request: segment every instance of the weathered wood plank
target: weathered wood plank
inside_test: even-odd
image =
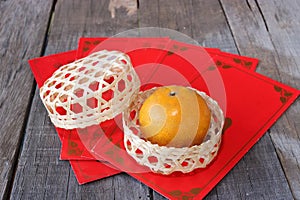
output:
[[[28,126],[26,129],[22,151],[20,157],[11,195],[11,199],[65,199],[67,195],[68,180],[71,172],[68,162],[64,161],[59,161],[60,145],[59,140],[42,104],[38,95],[38,91],[37,89],[33,101]]]
[[[299,12],[300,6],[299,1],[294,0],[286,1],[281,0],[265,1],[249,1],[245,2],[226,0],[221,0],[238,47],[241,53],[244,54],[255,56],[261,59],[261,63],[258,69],[260,73],[262,73],[277,80],[290,85],[296,88],[300,89],[300,57],[299,59],[300,49],[299,22],[300,16]],[[295,199],[300,199],[300,153],[300,103],[299,98],[291,107],[278,121],[271,129],[270,135],[274,144],[286,176]],[[239,16],[238,18],[233,16]]]
[[[147,188],[138,182],[125,175],[106,179],[83,186],[78,186],[75,179],[66,162],[58,161],[59,142],[36,93],[31,114],[33,115],[29,120],[29,124],[26,130],[26,136],[16,176],[16,180],[11,199],[54,198],[58,199],[63,198],[73,199],[88,198],[115,199],[149,198]],[[205,45],[219,47],[227,51],[236,52],[237,50],[218,1],[205,2],[200,1],[190,1],[186,3],[174,1],[151,1],[151,4],[158,5],[157,14],[147,11],[150,18],[147,22],[141,20],[143,15],[142,6],[144,1],[140,1],[141,10],[139,12],[140,26],[160,26],[173,28],[182,31],[177,27],[182,27],[183,31]],[[123,10],[117,12],[116,21],[109,19],[110,13],[106,12],[107,2],[92,1],[78,2],[62,2],[58,1],[48,43],[47,54],[68,50],[75,47],[79,36],[97,36],[110,35],[120,30],[124,30],[131,27],[135,27],[136,19],[126,17]],[[275,191],[275,198],[280,194],[289,196],[285,183],[283,189],[278,187],[285,181],[279,164],[274,153],[272,144],[267,134],[235,168],[209,195],[207,199],[242,198],[261,198],[268,197],[270,191],[261,190],[264,186]],[[177,6],[181,10],[185,10],[175,19],[171,19],[179,11],[172,6]],[[154,199],[162,199],[160,195],[154,192]],[[189,25],[188,17],[193,19],[191,27]],[[155,22],[157,17],[159,25],[152,24],[151,20]],[[131,188],[138,188],[134,195]],[[147,9],[151,10],[153,5],[149,5]],[[258,165],[260,175],[256,174]],[[269,175],[275,169],[274,176]],[[204,18],[201,13],[206,13]],[[188,6],[191,2],[193,7]],[[43,114],[33,114],[39,112]],[[261,164],[261,160],[266,161]],[[160,15],[165,17],[159,18]],[[271,162],[267,162],[270,158]]]
[[[197,41],[201,45],[209,47],[216,47],[220,48],[224,51],[235,53],[238,53],[233,39],[224,17],[224,14],[220,6],[218,1],[197,1],[193,0],[181,1],[174,0],[168,1],[155,0],[150,2],[144,0],[140,0],[139,16],[139,27],[159,27],[172,29],[187,35]],[[211,23],[216,22],[218,23]]]
[[[133,178],[126,174],[123,173],[113,177],[105,179],[105,183],[101,180],[77,187],[74,187],[74,185],[77,185],[77,181],[74,176],[70,176],[69,183],[68,194],[67,199],[96,199],[94,200],[101,199],[108,199],[124,200],[141,199],[145,200],[150,198],[149,192],[147,187]]]
[[[0,90],[0,162],[0,199],[5,199],[9,195],[15,167],[18,158],[19,148],[23,134],[24,121],[26,121],[27,110],[31,99],[31,92],[34,85],[32,74],[27,64],[28,58],[39,56],[42,50],[43,42],[49,16],[51,9],[52,1],[41,1],[31,0],[25,1],[11,0],[9,1],[0,1]]]
[[[42,104],[36,91],[30,113],[30,118],[26,129],[26,133],[22,152],[11,197],[11,199],[97,199],[147,199],[149,195],[149,188],[125,174],[107,178],[85,185],[79,186],[71,169],[67,161],[59,161],[60,143],[53,127]],[[93,0],[85,1],[78,0],[74,1],[57,1],[48,38],[48,44],[46,50],[46,54],[50,54],[64,51],[76,48],[79,37],[110,36],[124,30],[137,27],[137,15],[127,16],[124,9],[117,10],[115,18],[111,19],[110,13],[108,10],[108,0],[102,1]]]
[[[200,44],[212,47],[217,47],[225,51],[236,53],[238,52],[233,38],[220,3],[217,1],[195,1],[197,0],[183,1],[176,0],[168,1],[144,1],[140,0],[139,19],[139,27],[155,26],[174,29],[180,31],[197,40]],[[275,198],[292,198],[291,194],[286,180],[283,173],[272,143],[270,139],[269,135],[265,135],[237,165],[217,186],[207,197],[207,199],[239,199],[250,198],[254,199],[274,197]],[[165,199],[162,196],[154,192],[154,199]],[[152,16],[158,16],[155,18]]]

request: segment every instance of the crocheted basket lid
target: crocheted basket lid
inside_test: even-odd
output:
[[[40,96],[49,114],[51,120],[55,126],[66,129],[81,128],[97,124],[106,120],[111,119],[122,112],[128,107],[131,100],[138,93],[140,86],[140,81],[135,71],[132,66],[129,56],[122,52],[102,50],[94,53],[84,58],[63,66],[56,70],[53,74],[44,84],[40,89]]]

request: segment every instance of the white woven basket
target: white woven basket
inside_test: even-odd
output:
[[[123,113],[124,141],[126,151],[140,164],[149,167],[153,172],[167,175],[173,172],[178,171],[185,173],[190,172],[197,168],[204,168],[216,157],[221,142],[222,130],[224,122],[224,116],[222,111],[216,101],[215,101],[204,93],[191,88],[189,88],[194,90],[206,100],[207,104],[211,111],[211,124],[205,139],[201,145],[195,145],[191,147],[178,148],[172,147],[160,146],[140,138],[141,134],[138,123],[138,112],[145,99],[154,92],[155,88],[144,92],[140,92],[132,102],[131,104]]]
[[[81,128],[97,124],[106,120],[111,119],[128,107],[131,99],[137,94],[140,86],[140,81],[135,71],[132,66],[130,59],[126,54],[118,51],[111,51],[104,50],[94,53],[84,58],[63,66],[58,69],[44,84],[40,89],[40,96],[48,112],[52,122],[57,127],[66,129]]]

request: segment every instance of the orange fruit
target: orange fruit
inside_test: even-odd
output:
[[[139,112],[139,123],[143,138],[154,144],[157,144],[161,146],[184,147],[188,147],[201,144],[207,132],[210,125],[210,121],[211,113],[204,99],[197,93],[193,90],[180,86],[165,86],[157,89],[145,100]]]

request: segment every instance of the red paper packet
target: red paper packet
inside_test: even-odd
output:
[[[115,132],[109,136],[105,137],[101,137],[96,145],[90,149],[98,159],[104,159],[151,187],[163,195],[169,198],[203,198],[226,174],[258,140],[265,132],[280,116],[297,97],[299,95],[299,91],[277,82],[247,69],[241,62],[229,61],[221,55],[213,56],[216,66],[204,65],[201,67],[208,67],[201,72],[208,74],[219,71],[222,77],[225,88],[227,101],[226,104],[227,109],[226,120],[226,129],[223,139],[222,146],[216,159],[206,169],[199,169],[187,174],[175,173],[171,175],[167,176],[151,173],[134,173],[145,168],[136,163],[124,150],[123,142],[123,135],[121,127],[116,125]],[[185,70],[190,70],[194,71],[193,66],[187,67],[189,63],[185,61],[174,53],[169,53],[162,59],[162,63],[180,70],[180,66],[186,66]],[[206,91],[205,84],[201,85],[202,79],[194,75],[192,86]],[[156,73],[162,77],[163,73]],[[223,101],[220,98],[218,102]]]
[[[118,128],[114,134],[117,138],[110,140],[99,140],[98,144],[90,150],[99,158],[104,159],[141,181],[166,197],[171,199],[194,198],[203,198],[233,167],[272,125],[296,98],[299,94],[299,91],[265,77],[254,72],[229,65],[225,62],[221,61],[216,57],[216,61],[223,63],[213,70],[219,70],[223,77],[228,101],[227,100],[226,130],[223,136],[221,147],[216,158],[207,168],[196,170],[189,174],[174,173],[173,175],[167,176],[150,173],[134,173],[139,170],[143,170],[143,168],[137,164],[123,150],[124,146],[119,144],[122,140],[122,130]]]
[[[29,61],[30,66],[36,80],[38,87],[41,87],[46,79],[50,77],[57,68],[61,66],[74,61],[76,56],[76,50],[72,50],[74,51],[70,51],[58,54],[33,59]],[[70,161],[71,166],[80,185],[89,182],[100,179],[119,173],[119,171],[114,168],[110,168],[108,164],[104,164],[98,161],[78,161],[72,160],[74,161]],[[68,135],[70,131],[56,128],[58,134],[61,141],[63,140],[64,135]],[[71,154],[80,151],[76,148],[76,144],[75,144],[70,141],[69,145],[74,148],[69,150]]]
[[[98,46],[98,49],[111,49],[117,48],[118,50],[129,51],[129,49],[133,49],[139,47],[147,50],[145,51],[141,51],[141,54],[130,54],[134,66],[140,65],[143,63],[149,63],[149,61],[155,62],[159,62],[163,59],[162,56],[161,51],[149,51],[149,48],[156,49],[168,49],[165,55],[176,53],[175,51],[185,50],[187,48],[198,48],[197,46],[191,45],[186,44],[171,40],[167,38],[114,38],[107,41],[108,38],[80,38],[77,53],[77,57],[78,59],[86,56]],[[67,136],[66,136],[62,143],[61,159],[72,160],[90,160],[96,159],[86,149],[77,133],[73,133]],[[258,59],[241,56],[228,53],[222,52],[218,49],[214,48],[205,48],[211,57],[219,56],[228,63],[238,67],[244,67],[247,69],[254,71],[258,63]],[[70,148],[75,149],[69,145],[71,141],[76,144],[78,154],[73,153],[69,155]],[[150,77],[143,76],[148,82]],[[141,59],[138,61],[141,56],[144,58],[147,57],[147,60]],[[106,41],[102,46],[98,45],[104,41]],[[128,48],[128,44],[135,44],[131,46]],[[173,78],[169,73],[169,78]],[[159,71],[155,73],[164,73]],[[197,82],[193,84],[197,86]],[[180,47],[184,45],[185,48]],[[145,56],[145,52],[149,52],[146,54]],[[146,72],[149,74],[152,72]],[[193,80],[189,81],[193,83]]]
[[[200,198],[207,194],[212,187],[221,179],[275,121],[282,113],[295,99],[299,95],[299,91],[271,80],[255,73],[244,70],[239,67],[231,65],[219,57],[214,57],[215,62],[219,64],[214,68],[209,67],[206,73],[209,73],[214,70],[220,70],[228,88],[229,99],[231,94],[236,97],[235,100],[231,100],[228,109],[227,123],[231,122],[231,127],[225,133],[223,139],[223,144],[216,160],[207,169],[201,169],[185,175],[179,174],[167,176],[163,176],[151,173],[128,173],[130,174],[156,190],[166,197],[173,198],[193,197]],[[112,137],[104,147],[98,140],[98,145],[94,146],[92,151],[102,158],[104,158],[114,164],[114,166],[124,167],[124,164],[129,164],[125,161],[132,160],[127,154],[118,153],[118,149],[123,148],[122,143],[122,132],[117,125],[114,134],[111,134]],[[257,104],[263,107],[265,112],[257,112],[257,106],[250,110],[250,117],[258,113],[263,113],[259,119],[255,119],[249,122],[257,120],[261,123],[264,122],[257,132],[253,132],[258,123],[254,124],[252,128],[250,122],[250,129],[244,129],[239,132],[250,132],[255,134],[246,134],[240,135],[237,130],[248,124],[234,115],[244,113],[248,114],[249,109],[242,113],[241,110],[245,108],[244,104],[252,106]],[[244,100],[242,94],[252,94],[253,88],[259,88],[260,92],[255,90],[255,94],[264,95],[259,98],[255,96],[251,96]],[[222,158],[222,154],[231,155],[235,155],[231,158],[224,163]],[[230,114],[232,108],[239,109],[239,112]],[[199,178],[206,181],[200,185],[199,181],[193,182]],[[233,137],[234,145],[227,148]],[[234,91],[239,91],[239,95],[234,95]],[[264,105],[264,101],[268,101],[270,105]],[[173,58],[174,62],[173,65],[176,66],[176,59]],[[218,168],[221,162],[223,168]],[[210,177],[216,172],[216,176]],[[233,136],[238,133],[238,137]],[[247,102],[251,100],[255,100],[248,103]],[[236,149],[240,151],[235,153]],[[174,184],[174,182],[179,183],[181,184]],[[240,141],[248,141],[245,143]],[[243,145],[241,146],[233,146],[235,145]],[[238,124],[235,119],[238,119]],[[140,166],[136,166],[138,169]]]
[[[177,41],[171,40],[168,38],[80,38],[78,46],[78,49],[76,58],[79,59],[84,57],[88,55],[92,52],[97,51],[97,45],[100,49],[115,50],[121,50],[124,52],[128,52],[134,48],[141,47],[146,49],[148,48],[167,49],[165,48],[171,49],[172,47],[170,43],[181,43]],[[255,71],[257,65],[259,61],[258,59],[239,55],[226,52],[222,52],[220,49],[214,48],[209,48],[203,47],[209,53],[211,57],[218,55],[228,59],[228,62],[233,62],[250,70]],[[194,45],[185,44],[185,46],[193,47]],[[100,45],[98,44],[103,43]],[[146,57],[146,55],[143,56]]]

